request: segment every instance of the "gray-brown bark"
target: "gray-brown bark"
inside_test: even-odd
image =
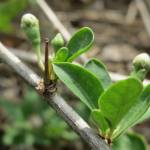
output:
[[[45,98],[49,105],[51,105],[56,111],[71,127],[75,132],[79,134],[82,139],[94,150],[110,150],[110,148],[105,142],[105,141],[100,138],[89,126],[71,107],[59,96],[58,95],[54,95],[53,98],[49,96]],[[0,42],[0,58],[19,74],[24,80],[28,82],[28,84],[34,87],[35,87],[38,85],[40,78],[29,68],[24,64],[23,64],[19,58],[14,55]]]

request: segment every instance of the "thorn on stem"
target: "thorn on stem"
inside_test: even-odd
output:
[[[45,38],[45,70],[44,77],[45,75],[44,81],[45,85],[48,84],[48,83],[50,79],[48,78],[50,78],[49,65],[48,56],[49,58],[49,47],[48,49],[49,43],[49,39],[47,38]]]
[[[49,66],[52,64],[49,64],[49,40],[47,37],[45,40],[45,66],[44,81],[44,86],[45,88],[43,94],[46,96],[52,96],[56,91],[57,90],[56,85],[56,81],[52,81],[51,78],[51,73],[52,69],[51,71],[52,68]]]

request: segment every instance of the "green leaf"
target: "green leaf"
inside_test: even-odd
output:
[[[144,112],[144,116],[143,114],[142,117],[136,122],[138,123],[142,122],[147,119],[150,118],[150,103],[149,105],[150,101],[150,84],[146,86],[145,89],[145,93],[147,97],[146,96],[144,102],[147,101],[147,105],[149,106],[145,113]],[[144,96],[144,91],[143,94]],[[146,108],[145,107],[145,109],[146,109]]]
[[[119,124],[114,134],[114,138],[115,138],[124,132],[127,128],[131,127],[137,123],[143,120],[144,118],[143,119],[141,118],[148,109],[150,106],[150,85],[146,86],[140,96],[136,102],[130,109],[130,110],[125,116]]]
[[[14,28],[12,23],[14,18],[19,14],[27,7],[28,1],[26,0],[22,0],[20,4],[20,0],[3,0],[5,1],[0,1],[0,31],[8,34],[9,33],[13,32],[13,30]]]
[[[101,112],[101,110],[97,109],[93,109],[91,113],[92,120],[98,125],[98,127],[101,131],[101,135],[105,137],[106,134],[109,129],[109,125],[107,121],[104,117]]]
[[[138,120],[138,122],[136,123],[140,123],[150,118],[150,106],[148,109],[141,118],[142,119]]]
[[[13,127],[6,126],[5,129],[5,133],[2,139],[3,143],[8,146],[9,145],[10,145],[14,144],[14,140],[16,136],[17,136],[19,131],[17,130]]]
[[[127,134],[126,134],[122,136],[113,143],[112,149],[115,150],[134,150],[132,149],[137,150],[147,150],[147,146],[144,138],[140,135],[134,133],[134,134],[129,133]]]
[[[68,48],[64,47],[63,47],[58,50],[54,59],[54,62],[62,62],[66,61],[66,60],[68,56]]]
[[[55,72],[61,81],[63,81],[70,90],[86,104],[90,109],[97,108],[98,106],[98,99],[101,94],[103,91],[102,85],[101,84],[97,78],[88,71],[82,67],[81,66],[69,63],[54,63],[53,66]]]
[[[22,120],[23,118],[23,114],[20,108],[21,107],[17,107],[19,106],[17,105],[11,101],[9,100],[3,99],[1,96],[0,101],[0,106],[5,109],[3,110],[6,110],[6,115],[13,120]]]
[[[129,79],[122,80],[115,83],[102,94],[99,100],[99,106],[103,115],[109,120],[111,125],[112,131],[114,131],[118,124],[122,119],[128,112],[129,110],[137,100],[137,99],[140,94],[142,90],[142,85],[140,81],[134,78],[127,78]]]
[[[100,81],[101,82],[104,89],[108,88],[112,82],[111,83],[111,79],[105,66],[102,62],[97,60],[98,59],[92,59],[85,64],[85,68],[87,69],[95,75],[96,75],[96,76]]]
[[[72,61],[81,54],[88,50],[89,50],[89,49],[92,45],[93,44],[94,36],[93,32],[90,28],[86,27],[84,27],[82,28],[73,35],[72,37],[69,41],[67,45],[68,49],[69,49],[69,53],[68,60],[70,62]]]

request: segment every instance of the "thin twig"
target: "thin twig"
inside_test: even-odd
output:
[[[89,126],[71,107],[59,96],[58,95],[54,95],[54,97],[45,97],[45,98],[50,106],[51,105],[64,120],[73,128],[75,132],[79,134],[82,138],[92,149],[97,150],[110,150],[110,148],[105,142],[105,141],[100,138]],[[0,58],[6,63],[19,74],[22,78],[28,82],[28,84],[34,87],[36,87],[38,84],[40,80],[39,76],[38,76],[30,69],[24,64],[22,63],[20,59],[13,54],[0,42]]]
[[[138,13],[138,10],[135,4],[135,1],[131,1],[128,7],[127,14],[126,13],[126,18],[125,19],[127,24],[133,24],[131,23],[135,22],[136,17]]]
[[[149,37],[150,35],[150,15],[146,4],[144,0],[135,0],[135,3],[141,15],[143,22],[145,26],[145,29],[147,30]]]
[[[32,51],[27,51],[23,49],[13,48],[7,47],[9,50],[10,51],[22,60],[30,63],[36,63],[37,62],[37,58],[35,54],[36,53],[30,52]],[[43,54],[42,56],[42,60],[44,60]]]
[[[49,79],[50,76],[49,71],[49,61],[48,63],[49,52],[48,43],[49,41],[46,37],[45,42],[45,71],[44,76],[45,76],[44,80],[45,84],[49,81],[50,77]]]
[[[48,18],[56,29],[63,35],[66,41],[67,41],[69,40],[71,36],[69,32],[68,31],[61,22],[58,18],[54,12],[51,8],[52,7],[48,6],[48,4],[44,1],[46,0],[36,0],[36,1],[39,6],[43,11]]]

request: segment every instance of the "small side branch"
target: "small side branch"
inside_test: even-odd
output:
[[[45,98],[50,106],[52,106],[56,111],[72,128],[75,132],[79,134],[84,141],[94,150],[110,150],[110,148],[105,142],[105,141],[100,138],[89,126],[71,107],[59,96],[57,95],[52,96],[54,97],[47,96],[49,97],[45,97]],[[24,64],[23,64],[19,58],[14,55],[0,42],[0,58],[6,63],[20,75],[23,79],[27,81],[30,86],[36,87],[38,84],[40,80],[39,76],[38,76],[30,69]]]
[[[48,6],[46,2],[44,1],[46,0],[36,0],[36,1],[39,6],[43,11],[48,18],[52,23],[57,30],[63,35],[66,41],[68,41],[69,40],[71,36],[69,32],[68,31],[61,22],[58,18],[54,12],[50,7],[51,6]]]

